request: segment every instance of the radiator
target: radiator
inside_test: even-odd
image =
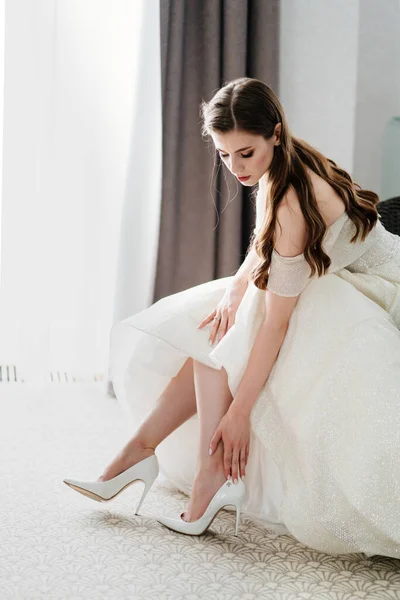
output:
[[[98,373],[85,377],[81,376],[77,376],[69,372],[55,371],[48,372],[31,379],[29,378],[25,378],[17,368],[16,365],[0,365],[0,383],[25,383],[36,382],[60,384],[66,384],[90,382],[100,382],[104,381],[104,376],[102,373]]]

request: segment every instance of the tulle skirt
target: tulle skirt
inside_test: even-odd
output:
[[[246,494],[242,508],[242,515],[275,532],[291,534],[308,546],[331,554],[363,552],[368,556],[378,554],[400,558],[400,282],[387,281],[376,275],[355,274],[344,269],[311,281],[300,296],[291,318],[286,336],[269,377],[254,405],[250,419],[250,450],[246,471]],[[176,376],[189,356],[213,369],[226,369],[230,391],[234,396],[246,367],[252,346],[265,314],[265,293],[250,283],[237,312],[235,323],[219,343],[208,346],[210,327],[197,329],[198,324],[215,308],[233,278],[227,277],[211,281],[163,298],[148,308],[114,325],[111,331],[111,377],[116,395],[136,428],[156,404],[172,377]],[[157,448],[161,477],[170,485],[190,495],[195,470],[199,433],[198,418],[196,413],[164,440]]]

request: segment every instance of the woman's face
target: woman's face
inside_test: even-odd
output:
[[[274,148],[279,141],[280,127],[280,122],[275,126],[275,133],[271,138],[267,140],[261,135],[253,134],[240,130],[233,130],[227,133],[212,133],[211,136],[222,160],[231,172],[243,185],[250,186],[255,185],[268,170],[273,158],[274,152]],[[248,179],[239,179],[243,177]]]

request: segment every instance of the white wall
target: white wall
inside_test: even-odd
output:
[[[76,374],[107,373],[109,336],[112,323],[121,210],[124,194],[131,130],[135,61],[141,3],[124,0],[113,0],[111,11],[109,0],[8,0],[6,7],[6,28],[2,248],[2,288],[0,322],[0,364],[17,364],[27,378],[43,369],[72,371]]]
[[[290,0],[281,0],[280,85],[280,96],[294,134],[307,140],[350,172],[356,181],[379,194],[381,189],[382,139],[384,127],[389,118],[400,113],[400,0]]]
[[[293,134],[306,140],[347,170],[352,171],[355,123],[356,89],[359,13],[359,0],[281,0],[280,51],[280,97],[287,115]]]
[[[358,42],[358,68],[355,143],[354,150],[354,173],[363,186],[371,189],[381,194],[385,188],[381,178],[385,127],[389,118],[393,116],[400,116],[400,0],[386,0],[382,3],[375,0],[361,0],[360,5],[360,24]],[[397,147],[397,173],[400,169],[400,147]],[[400,187],[396,190],[400,196]],[[397,185],[400,180],[398,174]]]

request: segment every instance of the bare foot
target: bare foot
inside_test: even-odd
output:
[[[198,472],[194,479],[191,495],[187,510],[180,516],[184,521],[189,522],[199,519],[204,513],[211,500],[216,493],[226,480],[226,478],[223,469],[222,461],[219,469],[214,467],[209,469],[205,468]]]
[[[102,475],[96,481],[106,481],[116,476],[122,472],[155,453],[155,449],[150,447],[146,447],[139,444],[133,444],[131,443],[126,445],[106,468]]]

